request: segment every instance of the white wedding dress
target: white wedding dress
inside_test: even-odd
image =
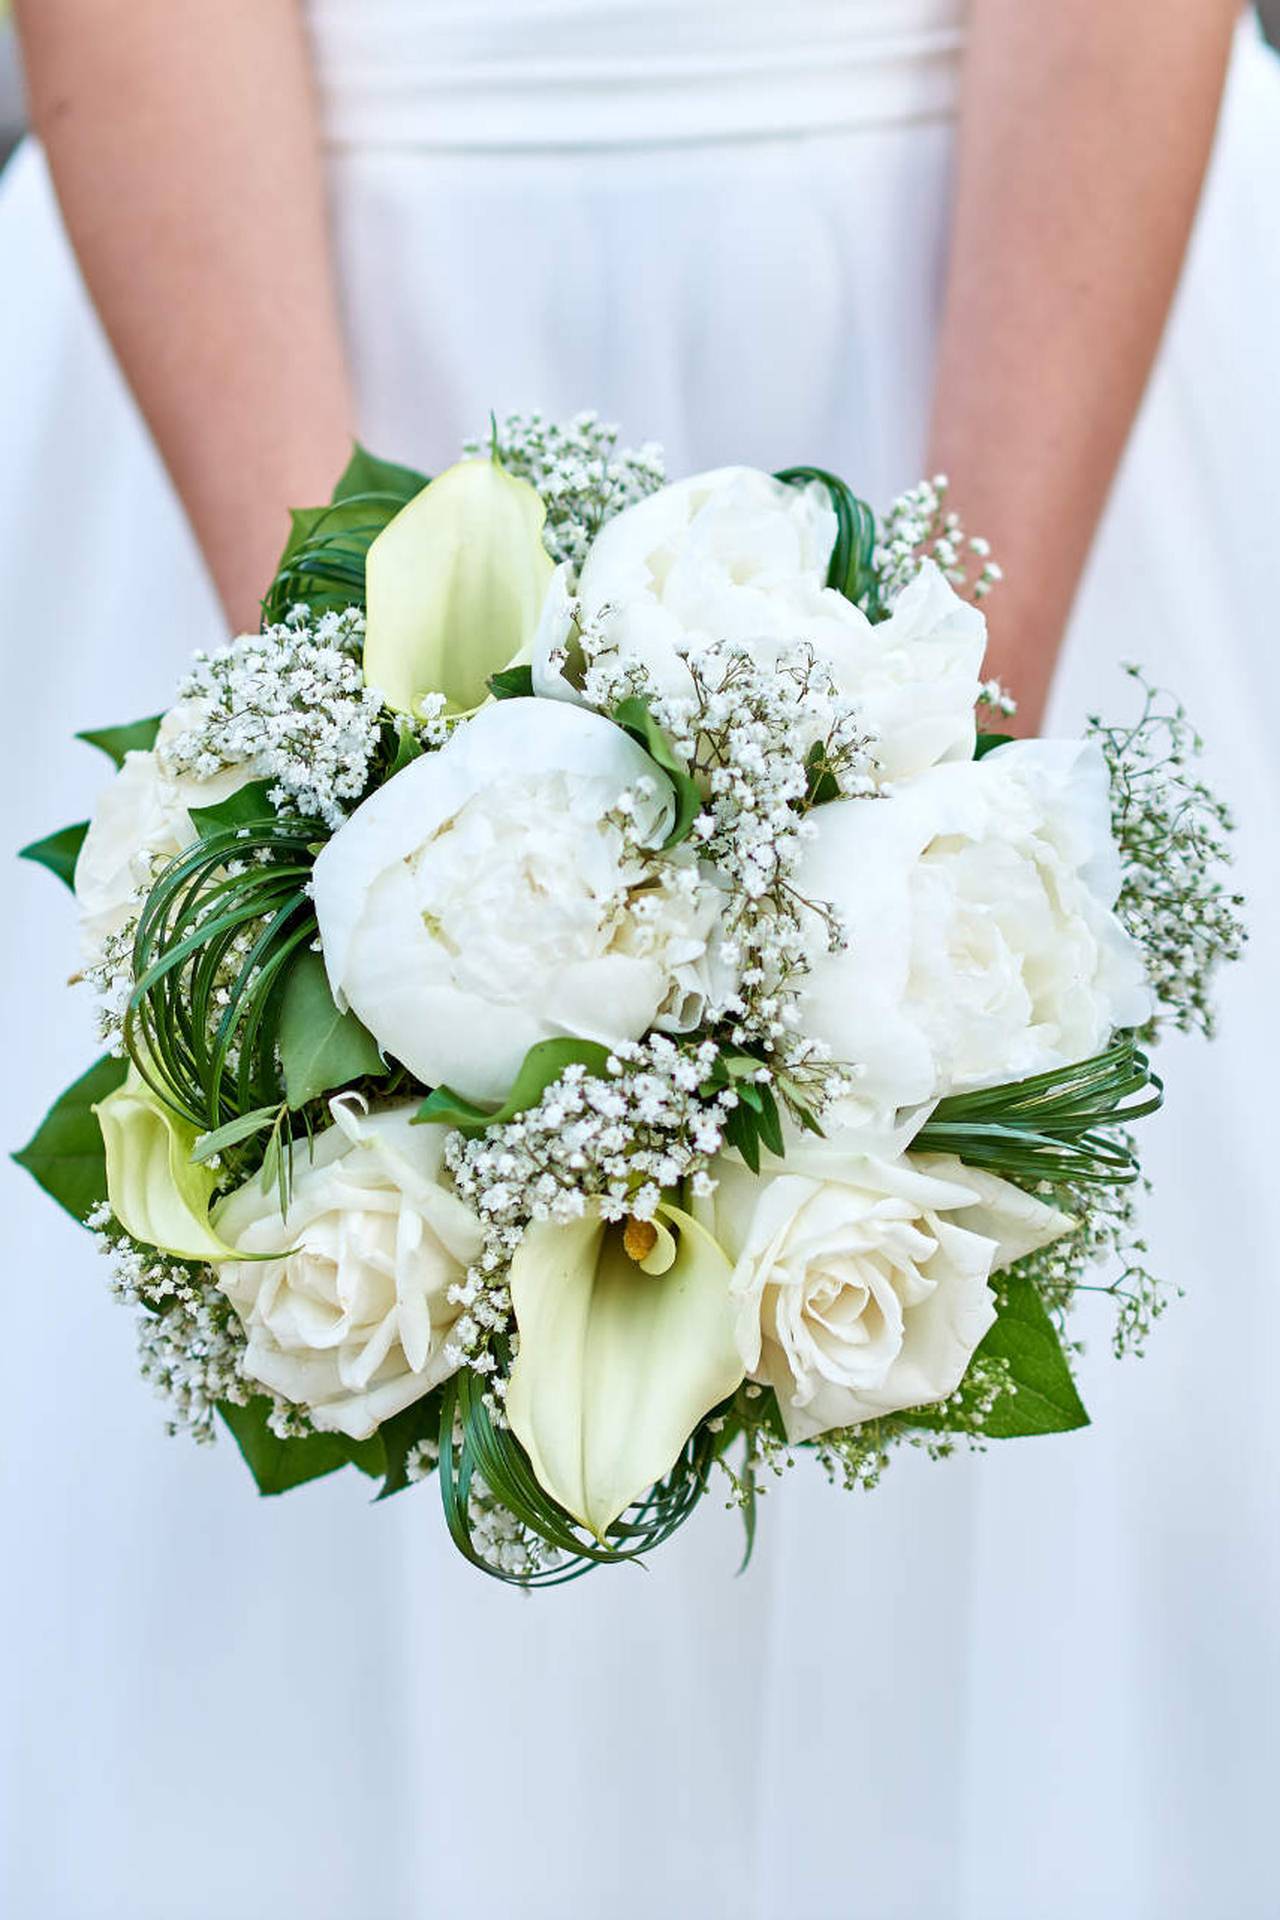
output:
[[[1225,986],[1221,1042],[1168,1048],[1169,1109],[1149,1128],[1152,1256],[1187,1290],[1136,1367],[1110,1361],[1105,1316],[1084,1314],[1090,1431],[937,1464],[904,1456],[873,1496],[844,1496],[801,1468],[765,1500],[756,1563],[738,1580],[739,1524],[714,1500],[646,1572],[616,1570],[532,1599],[483,1581],[454,1555],[431,1487],[373,1509],[354,1474],[262,1503],[229,1442],[201,1452],[163,1434],[163,1413],[134,1375],[130,1317],[110,1302],[88,1242],[12,1167],[4,1174],[0,1392],[4,1513],[1,1911],[17,1920],[407,1920],[472,1912],[544,1920],[1264,1920],[1280,1902],[1273,1833],[1280,1593],[1275,1510],[1280,1283],[1271,1218],[1279,951],[1273,879],[1280,669],[1273,624],[1280,434],[1280,71],[1247,27],[1236,50],[1218,149],[1178,309],[1085,586],[1056,700],[1060,726],[1128,696],[1116,662],[1137,657],[1188,700],[1244,821],[1241,874],[1253,897],[1252,957]],[[320,0],[312,7],[342,277],[367,443],[434,469],[497,408],[601,409],[633,439],[662,438],[674,473],[726,461],[828,464],[880,505],[919,474],[943,262],[963,0]],[[39,151],[28,146],[0,182],[0,619],[3,623],[5,844],[13,846],[86,813],[104,768],[70,733],[156,710],[190,649],[219,638],[219,620],[189,535],[76,279]],[[44,873],[7,869],[2,1139],[12,1146],[92,1054],[89,1011],[62,986],[76,959],[70,906]]]

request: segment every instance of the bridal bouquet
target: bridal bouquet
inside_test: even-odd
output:
[[[717,1481],[753,1530],[760,1486],[802,1449],[848,1486],[874,1484],[895,1445],[953,1446],[1083,1425],[1063,1326],[1080,1287],[1114,1294],[1119,1348],[1139,1344],[1163,1301],[1133,1236],[1134,1123],[1160,1101],[1146,1048],[1163,1024],[1208,1030],[1210,969],[1241,940],[1235,902],[1218,880],[1228,820],[1192,769],[1187,721],[1145,687],[1137,719],[1078,741],[1006,738],[1004,692],[983,680],[984,598],[999,570],[948,509],[941,481],[912,490],[877,529],[867,508],[826,471],[725,469],[666,484],[656,448],[625,452],[592,415],[563,427],[515,416],[436,480],[357,452],[328,506],[297,514],[257,632],[197,657],[164,716],[83,736],[118,764],[92,819],[25,850],[73,885],[107,1053],[56,1104],[19,1159],[102,1240],[119,1294],[139,1310],[142,1369],[198,1439],[223,1421],[269,1494],[351,1463],[391,1494],[434,1472],[456,1546],[499,1578],[538,1585],[651,1552]]]

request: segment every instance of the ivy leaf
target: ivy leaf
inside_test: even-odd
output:
[[[977,732],[973,759],[980,760],[988,753],[1012,741],[1015,736],[997,732]]]
[[[487,684],[495,699],[534,697],[532,666],[526,664],[510,667],[494,673],[488,677]]]
[[[73,887],[76,862],[88,828],[88,822],[81,822],[58,831],[21,849],[18,857],[40,864],[49,870],[69,888]]]
[[[378,458],[356,442],[350,459],[333,491],[331,504],[338,505],[359,495],[384,494],[393,496],[402,503],[407,503],[428,484],[428,477],[415,469]]]
[[[675,790],[676,808],[674,823],[663,845],[663,850],[669,850],[686,839],[702,807],[702,793],[683,761],[678,758],[667,735],[654,719],[646,697],[637,695],[624,700],[614,709],[613,720],[639,742],[667,776]]]
[[[124,1083],[128,1062],[109,1056],[102,1058],[58,1098],[27,1145],[13,1155],[47,1193],[82,1225],[90,1209],[107,1199],[105,1150],[101,1130],[93,1108]]]
[[[288,1105],[296,1111],[321,1094],[346,1085],[365,1076],[384,1073],[384,1063],[374,1038],[352,1012],[340,1012],[334,1001],[322,958],[309,950],[300,955],[289,973],[281,1009],[278,1043]]]
[[[201,839],[209,839],[221,833],[244,826],[274,820],[275,810],[267,797],[273,783],[264,780],[248,783],[224,799],[210,806],[190,808],[190,816]]]
[[[155,742],[162,716],[154,716],[131,723],[103,729],[78,732],[74,737],[104,752],[118,768],[122,765],[126,752],[151,749]]]
[[[974,1358],[999,1358],[1007,1364],[1009,1386],[998,1397],[983,1424],[982,1433],[991,1438],[1019,1437],[1073,1430],[1090,1424],[1057,1333],[1034,1283],[1014,1269],[997,1280],[997,1318],[976,1351]],[[913,1425],[944,1431],[950,1423],[947,1415],[923,1409],[906,1416]]]
[[[537,1104],[546,1088],[558,1080],[569,1065],[582,1064],[592,1075],[605,1076],[610,1055],[609,1048],[597,1043],[571,1038],[554,1038],[535,1044],[526,1055],[506,1100],[495,1110],[486,1110],[445,1087],[436,1088],[425,1100],[415,1116],[415,1122],[443,1124],[469,1135],[480,1133],[488,1126],[503,1124]]]
[[[260,1495],[277,1495],[352,1464],[373,1477],[381,1477],[385,1464],[379,1433],[357,1443],[340,1434],[317,1433],[298,1438],[283,1439],[272,1433],[267,1423],[271,1403],[264,1397],[256,1396],[243,1406],[220,1402],[218,1410],[253,1475]]]

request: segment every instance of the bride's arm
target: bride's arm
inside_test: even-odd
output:
[[[989,602],[993,667],[1020,699],[1019,729],[1032,732],[1039,721],[1074,591],[1153,358],[1181,263],[1211,143],[1238,6],[1235,0],[974,0],[959,142],[959,170],[933,426],[931,469],[949,474],[952,498],[967,526],[989,537],[1006,578]]]
[[[47,151],[66,222],[92,297],[189,513],[228,615],[235,625],[257,625],[257,603],[287,532],[286,508],[326,497],[348,451],[351,408],[330,266],[316,122],[299,0],[20,0],[17,9],[34,125]]]

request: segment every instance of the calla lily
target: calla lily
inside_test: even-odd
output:
[[[745,1371],[735,1343],[730,1291],[731,1263],[715,1239],[684,1212],[663,1203],[650,1232],[606,1224],[596,1211],[568,1224],[537,1223],[528,1230],[512,1264],[510,1286],[521,1341],[507,1390],[506,1413],[542,1487],[600,1539],[633,1501],[670,1470],[699,1420],[738,1386]]]
[[[218,1175],[207,1166],[192,1163],[191,1153],[198,1134],[161,1102],[134,1070],[123,1085],[95,1107],[105,1149],[108,1202],[118,1222],[134,1239],[182,1259],[216,1261],[235,1253],[209,1225],[209,1206]]]
[[[378,689],[394,710],[416,715],[428,693],[444,693],[450,711],[467,712],[486,699],[488,675],[526,657],[555,567],[541,540],[546,511],[535,489],[491,460],[473,458],[446,470],[408,503],[373,542],[366,561],[367,614],[364,665],[366,683]]]

